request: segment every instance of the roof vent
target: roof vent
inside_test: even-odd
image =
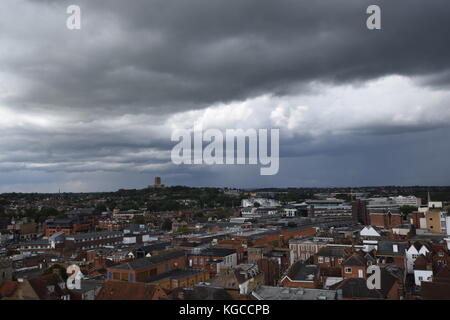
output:
[[[301,295],[303,295],[305,292],[304,288],[299,288],[297,292],[296,293],[296,294]]]

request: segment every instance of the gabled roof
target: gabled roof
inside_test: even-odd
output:
[[[319,273],[319,266],[315,265],[304,264],[300,261],[297,261],[290,267],[286,275],[291,281],[313,281]]]
[[[367,226],[365,226],[360,232],[361,235],[364,236],[374,236],[378,237],[381,235],[381,231],[379,228],[369,225]]]
[[[366,279],[358,278],[351,278],[345,279],[341,282],[333,286],[332,285],[332,289],[341,289],[344,298],[369,299],[385,299],[392,288],[397,279],[384,269],[381,269],[381,289],[368,289]]]
[[[405,242],[383,241],[379,241],[377,245],[376,255],[379,256],[381,255],[386,256],[404,256],[408,248],[408,244]],[[397,252],[394,251],[394,245],[398,246],[397,247]]]
[[[54,273],[46,275],[43,275],[39,277],[27,280],[41,300],[54,300],[59,298],[64,295],[68,295],[69,293],[68,289],[65,288],[65,282],[59,274]],[[54,286],[54,291],[52,292],[48,290],[48,286]],[[60,284],[64,284],[64,289],[59,286]]]
[[[366,259],[359,254],[358,253],[354,253],[341,264],[344,266],[366,266]]]
[[[444,266],[435,274],[433,282],[449,282],[450,284],[450,269],[448,266]]]
[[[109,280],[104,283],[102,288],[96,298],[96,300],[153,300],[158,298],[159,294],[166,295],[163,291],[159,286],[145,283],[135,282],[129,282]]]

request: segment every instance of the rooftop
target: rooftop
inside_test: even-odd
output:
[[[161,254],[150,257],[143,258],[131,261],[126,263],[111,267],[110,269],[119,270],[137,270],[146,268],[163,262],[171,259],[175,259],[184,256],[185,252],[182,250],[175,250],[177,251],[172,251],[165,253],[161,253]]]
[[[335,290],[311,289],[305,288],[291,288],[281,287],[263,286],[259,286],[251,293],[255,298],[259,300],[337,300],[337,291]]]

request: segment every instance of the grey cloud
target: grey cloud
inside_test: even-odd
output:
[[[432,173],[423,163],[426,157],[419,150],[429,140],[443,157],[449,156],[448,146],[438,137],[448,137],[445,110],[449,101],[443,99],[426,106],[440,115],[428,118],[425,111],[408,123],[395,123],[381,117],[370,122],[361,113],[361,124],[344,127],[340,132],[331,125],[319,138],[293,127],[291,136],[282,138],[282,169],[277,177],[259,177],[257,168],[174,167],[167,164],[171,141],[167,122],[172,114],[209,107],[219,103],[241,102],[261,95],[288,97],[301,94],[321,95],[310,84],[319,82],[331,87],[344,84],[363,85],[369,80],[395,74],[411,77],[420,86],[435,90],[447,90],[450,82],[450,46],[447,33],[450,28],[450,3],[446,0],[423,1],[355,0],[336,1],[310,0],[135,0],[131,2],[119,0],[78,0],[83,16],[81,31],[68,31],[65,27],[65,8],[74,1],[62,0],[2,0],[0,6],[0,105],[32,118],[13,120],[7,128],[0,128],[0,170],[1,190],[9,190],[8,184],[29,191],[27,184],[52,190],[60,183],[78,190],[98,191],[120,186],[145,186],[153,174],[164,174],[168,182],[204,185],[223,184],[239,186],[306,184],[319,185],[352,183],[349,177],[354,167],[363,182],[445,183],[445,179]],[[366,7],[378,3],[382,9],[382,31],[370,31],[365,28]],[[405,150],[412,161],[405,167],[402,159],[384,155],[399,155],[398,149]],[[32,121],[39,116],[44,119],[56,117],[48,127]],[[444,176],[449,171],[445,162],[436,160],[435,165]],[[308,121],[313,129],[320,112]],[[264,118],[254,122],[265,126]],[[350,116],[343,114],[336,122]]]

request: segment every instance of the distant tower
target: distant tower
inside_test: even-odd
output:
[[[161,184],[161,177],[155,177],[154,181],[153,188],[164,188],[164,186],[165,185]],[[148,186],[151,187],[153,186]]]
[[[367,207],[367,201],[357,199],[359,200],[356,200],[352,201],[352,214],[353,220],[363,224],[364,225],[369,225],[370,223],[369,213]]]

